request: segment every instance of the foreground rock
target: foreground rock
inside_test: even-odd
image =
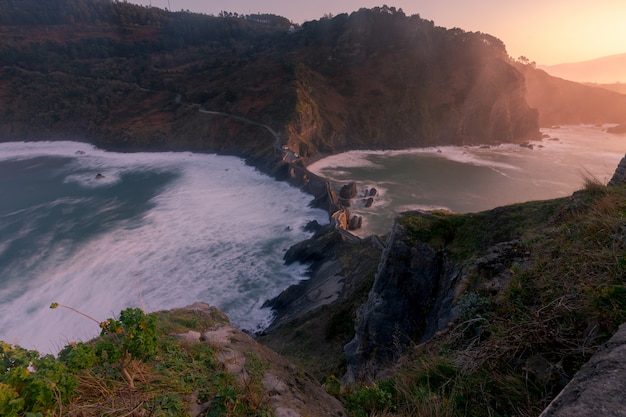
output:
[[[320,229],[315,236],[291,247],[284,256],[286,264],[297,262],[310,265],[310,279],[304,281],[288,288],[275,298],[267,302],[266,306],[272,307],[276,314],[275,319],[270,329],[300,318],[309,312],[325,305],[334,303],[341,298],[346,288],[352,279],[360,278],[356,274],[365,270],[361,268],[355,270],[346,266],[348,252],[352,254],[359,248],[373,248],[374,257],[368,260],[356,257],[357,262],[361,261],[363,267],[367,264],[370,270],[377,264],[380,251],[379,240],[373,237],[362,240],[337,229],[328,226]]]
[[[612,416],[626,416],[626,324],[622,324],[617,332],[581,369],[563,390],[544,411],[540,417],[579,417]]]
[[[262,380],[266,395],[276,417],[335,416],[346,416],[345,410],[339,401],[325,392],[320,385],[290,362],[273,351],[257,342],[249,336],[238,329],[227,323],[219,323],[203,333],[191,331],[178,337],[190,343],[208,343],[219,349],[217,359],[223,364],[226,371],[236,375],[240,383],[245,384],[249,377],[245,369],[246,360],[252,355],[261,360],[266,364]],[[195,303],[184,308],[213,315],[215,308],[203,303]],[[208,409],[209,404],[194,404],[190,414],[196,417]]]
[[[371,287],[384,243],[378,238],[374,236],[361,240],[343,231],[327,227],[319,228],[315,236],[290,248],[285,257],[287,263],[299,262],[309,264],[310,278],[285,290],[277,297],[267,303],[275,311],[275,319],[271,326],[262,334],[256,336],[257,340],[306,368],[317,378],[321,379],[333,374],[340,375],[345,372],[345,361],[343,357],[343,346],[354,337],[355,310],[364,302]]]
[[[396,222],[386,249],[383,253],[374,284],[367,301],[360,309],[355,338],[344,347],[349,370],[343,380],[348,384],[374,377],[379,369],[389,366],[397,361],[411,341],[430,338],[435,332],[446,327],[451,318],[454,290],[461,272],[454,264],[448,261],[443,251],[437,251],[428,245],[420,242],[411,242],[401,226]]]

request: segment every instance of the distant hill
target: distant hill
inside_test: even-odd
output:
[[[565,79],[578,82],[588,82],[608,84],[619,82],[626,82],[626,53],[581,62],[571,63],[566,63],[548,66],[543,66],[539,65],[538,68],[544,70],[551,75]]]
[[[538,110],[540,126],[545,127],[562,124],[591,124],[614,123],[620,124],[626,122],[626,96],[601,85],[585,85],[549,75],[548,73],[531,65],[518,64],[518,68],[524,75],[526,82],[526,99],[530,106]]]
[[[602,88],[622,94],[626,94],[626,83],[622,83],[620,82],[618,83],[605,84],[601,83],[585,83],[583,84],[589,86],[594,87],[598,87]]]
[[[304,156],[358,148],[401,148],[448,144],[474,144],[524,141],[539,136],[537,113],[525,102],[523,77],[510,61],[503,43],[490,35],[434,26],[433,22],[385,6],[294,25],[281,16],[222,14],[216,17],[185,12],[170,13],[163,10],[110,0],[49,0],[45,8],[36,0],[0,0],[0,140],[70,136],[108,146],[136,149],[196,149],[248,155],[271,152],[276,139],[250,120],[268,125],[295,151]],[[238,118],[220,116],[214,112],[233,114]]]

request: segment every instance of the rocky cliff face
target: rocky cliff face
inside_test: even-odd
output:
[[[297,115],[289,126],[291,137],[298,140],[302,155],[317,151],[328,152],[353,148],[401,148],[439,144],[468,144],[508,142],[537,137],[537,113],[526,104],[524,78],[509,62],[504,46],[499,40],[488,35],[440,28],[416,16],[408,17],[385,8],[363,9],[350,15],[340,15],[330,20],[306,23],[297,35],[307,39],[307,46],[293,51],[299,62],[297,69]]]
[[[455,297],[455,288],[458,284],[461,272],[446,256],[443,251],[437,251],[427,244],[411,239],[402,226],[396,223],[388,240],[387,247],[383,253],[374,284],[366,302],[359,310],[355,338],[344,348],[349,368],[343,382],[350,383],[374,377],[378,371],[396,362],[411,342],[429,339],[437,331],[445,329],[452,318],[452,303]]]
[[[626,406],[626,397],[624,393],[626,389],[626,324],[623,324],[612,338],[606,343],[601,348],[581,369],[563,390],[540,415],[540,417],[588,417],[600,414],[606,416],[621,416],[625,414]]]

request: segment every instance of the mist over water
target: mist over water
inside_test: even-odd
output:
[[[328,157],[310,166],[310,170],[340,185],[354,180],[364,190],[374,187],[379,191],[372,207],[366,209],[357,198],[350,213],[364,216],[364,227],[356,233],[360,235],[386,234],[397,214],[403,211],[418,209],[444,209],[459,213],[476,212],[514,203],[564,197],[582,188],[586,177],[592,177],[603,183],[608,182],[626,151],[626,135],[607,134],[602,127],[580,125],[541,130],[547,136],[543,141],[532,142],[533,150],[511,144],[492,147],[467,147],[449,146],[398,151],[353,151]]]
[[[0,334],[1,340],[46,352],[55,352],[70,341],[91,338],[100,332],[96,324],[65,309],[49,310],[52,301],[74,307],[101,320],[117,315],[122,308],[144,306],[147,311],[181,307],[202,300],[223,309],[237,326],[252,330],[263,328],[271,319],[271,310],[262,308],[262,304],[290,285],[304,278],[306,266],[284,266],[282,257],[286,248],[310,236],[301,229],[310,220],[327,223],[327,213],[307,207],[312,197],[285,183],[277,182],[247,166],[239,158],[193,153],[138,153],[124,154],[102,151],[85,144],[70,142],[0,143]],[[95,179],[99,172],[105,178]]]

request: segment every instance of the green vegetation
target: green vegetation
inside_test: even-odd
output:
[[[324,381],[325,390],[341,400],[352,417],[456,416],[475,415],[512,416],[538,415],[626,317],[626,187],[606,187],[592,182],[569,198],[509,206],[482,213],[462,215],[441,212],[404,215],[401,220],[407,244],[420,238],[444,251],[467,269],[457,292],[455,322],[427,342],[410,348],[405,356],[379,380],[343,388],[336,377],[342,370],[340,347],[353,336],[354,313],[367,293],[375,263],[359,264],[358,259],[375,258],[366,245],[352,248],[366,257],[349,257],[349,251],[337,253],[344,268],[362,272],[361,280],[348,276],[349,295],[336,305],[325,306],[301,321],[272,336],[283,344],[287,355]],[[191,403],[205,403],[207,416],[271,416],[261,381],[269,365],[264,358],[246,352],[246,382],[241,382],[217,361],[218,350],[207,343],[187,343],[170,335],[194,330],[201,332],[226,319],[222,314],[177,310],[146,315],[139,309],[125,309],[118,318],[101,322],[102,336],[86,343],[72,343],[61,351],[58,358],[0,343],[0,414],[8,416],[131,415],[139,410],[146,415],[185,415]],[[479,259],[490,253],[490,248],[504,242],[514,242],[515,251],[499,274],[481,269]]]
[[[570,198],[513,205],[478,214],[458,215],[438,212],[429,215],[407,214],[400,221],[409,231],[410,240],[420,238],[445,251],[452,257],[468,266],[469,272],[461,286],[461,295],[457,298],[458,318],[451,327],[424,344],[413,347],[388,379],[366,388],[362,387],[340,394],[327,383],[327,391],[342,398],[354,415],[399,416],[459,416],[472,415],[517,416],[538,415],[602,343],[608,339],[626,317],[626,187],[605,187],[592,181]],[[495,244],[517,239],[518,254],[523,260],[513,261],[508,269],[498,277],[471,268],[473,262]],[[502,280],[500,289],[496,289],[490,284],[494,278]]]
[[[72,343],[66,346],[56,358],[51,355],[40,356],[38,352],[0,342],[0,415],[6,417],[29,416],[118,416],[127,415],[186,416],[192,403],[204,403],[208,405],[205,416],[271,416],[262,389],[261,376],[265,368],[262,360],[251,355],[246,360],[246,371],[250,376],[244,385],[232,374],[227,372],[216,358],[217,350],[207,343],[188,344],[174,337],[171,332],[203,331],[215,323],[227,321],[222,315],[217,314],[213,317],[204,313],[187,310],[176,310],[145,315],[139,308],[122,310],[119,319],[109,319],[101,323],[102,332],[100,337],[85,343]]]
[[[539,135],[535,114],[524,102],[521,79],[510,63],[503,43],[487,34],[437,27],[434,23],[387,5],[296,25],[283,17],[266,14],[241,15],[222,11],[217,17],[188,12],[173,12],[111,0],[48,0],[43,8],[37,0],[1,0],[0,7],[0,92],[6,105],[0,113],[0,128],[6,141],[56,137],[86,139],[100,146],[130,149],[198,150],[234,154],[259,161],[272,156],[274,140],[241,120],[198,113],[199,108],[236,115],[271,126],[302,156],[353,148],[401,148],[439,144],[514,141]],[[488,115],[504,112],[517,116],[494,125]],[[473,108],[471,117],[462,116],[469,107]]]

